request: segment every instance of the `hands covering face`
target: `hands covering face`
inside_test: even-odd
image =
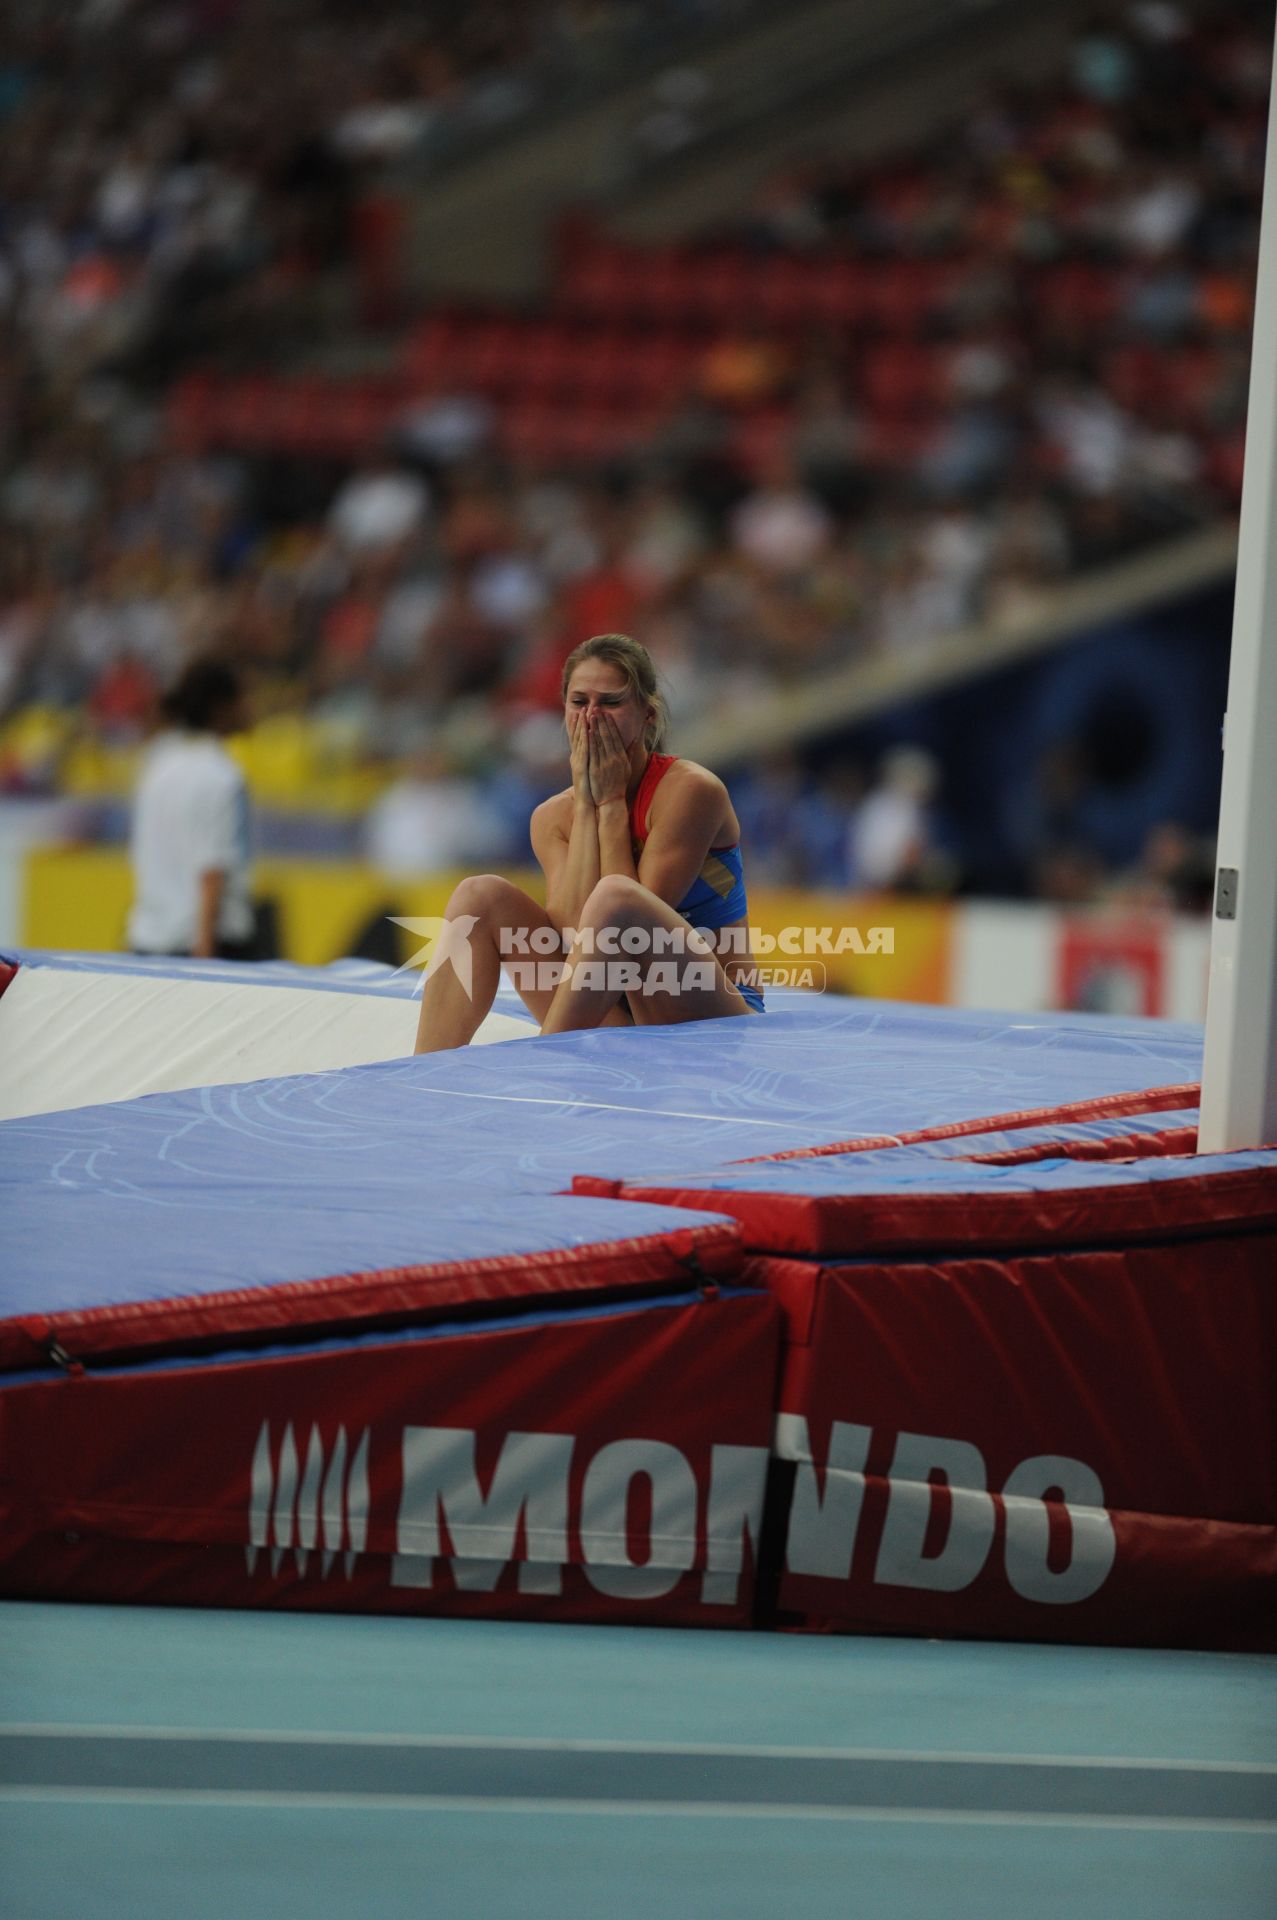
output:
[[[589,799],[596,807],[625,795],[630,775],[629,755],[616,723],[606,709],[596,708],[591,715],[588,709],[570,709],[568,720],[572,785],[577,797]]]
[[[589,769],[589,744],[590,736],[585,710],[581,708],[570,708],[568,712],[568,732],[570,747],[570,761],[573,790],[576,798],[593,802]]]
[[[589,725],[588,762],[591,793],[595,806],[625,796],[630,772],[629,756],[618,728],[607,710],[599,707]]]

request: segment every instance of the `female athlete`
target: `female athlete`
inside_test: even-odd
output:
[[[533,850],[545,876],[546,905],[497,875],[465,879],[452,894],[444,918],[465,923],[470,965],[433,964],[424,984],[415,1051],[422,1053],[467,1045],[493,1004],[503,963],[545,1035],[613,1024],[658,1025],[764,1011],[749,939],[737,817],[723,781],[702,766],[660,752],[667,717],[651,660],[643,645],[623,634],[604,634],[585,641],[566,660],[562,682],[572,784],[534,809],[530,825]]]

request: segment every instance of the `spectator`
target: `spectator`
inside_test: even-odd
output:
[[[149,750],[138,782],[133,811],[132,853],[135,893],[128,935],[134,950],[144,954],[236,959],[257,958],[250,882],[249,803],[244,776],[221,742],[244,724],[244,694],[238,674],[220,661],[205,658],[192,663],[163,703],[169,729],[160,734]]]
[[[934,839],[932,807],[939,785],[940,769],[932,754],[916,746],[900,746],[884,756],[875,782],[853,815],[850,832],[849,865],[853,884],[861,888],[904,891],[929,891],[951,884],[951,873]]]
[[[790,370],[789,356],[783,345],[756,327],[747,327],[723,336],[708,349],[701,364],[701,386],[704,396],[711,404],[731,408],[746,408],[770,400],[782,390]]]
[[[1160,821],[1146,836],[1136,868],[1115,878],[1110,896],[1125,905],[1198,914],[1209,912],[1213,901],[1215,881],[1214,847],[1209,840],[1193,833],[1177,820]]]
[[[878,648],[905,648],[971,621],[1017,619],[1072,576],[1236,507],[1248,380],[1271,12],[1240,0],[1200,14],[1151,3],[1086,28],[1067,67],[1037,86],[991,91],[942,135],[885,166],[840,163],[835,155],[765,182],[735,234],[712,247],[770,255],[709,356],[671,327],[632,368],[583,355],[579,418],[572,400],[513,390],[516,355],[472,354],[464,327],[453,364],[398,416],[390,390],[367,439],[391,431],[396,453],[370,457],[341,483],[306,436],[328,424],[276,378],[318,314],[316,295],[355,271],[352,185],[371,167],[335,131],[429,123],[431,137],[479,106],[479,89],[523,59],[539,31],[563,51],[590,19],[604,44],[620,44],[623,11],[615,0],[566,15],[514,6],[406,15],[400,0],[378,0],[347,23],[329,9],[279,60],[280,18],[270,8],[95,8],[90,35],[74,10],[30,9],[4,30],[18,43],[0,155],[0,706],[59,710],[47,737],[67,740],[81,727],[127,743],[149,688],[213,645],[376,762],[451,724],[456,701],[473,702],[491,733],[557,703],[556,667],[573,638],[637,627],[666,665],[684,713],[719,717]],[[215,396],[233,355],[262,378],[236,391],[210,442],[242,443],[242,457],[203,453],[183,393],[157,433],[167,375],[200,356]],[[823,334],[816,309],[803,310],[800,280],[847,314]],[[376,382],[335,415],[373,422]],[[775,800],[801,823],[812,781]],[[253,87],[268,67],[279,74],[264,108]],[[793,841],[792,821],[765,821],[776,843]]]
[[[402,878],[498,862],[509,856],[508,838],[501,819],[489,803],[481,783],[465,776],[457,762],[441,747],[422,748],[410,757],[401,775],[382,793],[366,818],[364,850],[368,861],[387,877]]]
[[[808,567],[830,546],[834,526],[829,512],[803,481],[787,451],[773,457],[761,484],[744,499],[731,518],[732,542],[739,553],[769,576],[793,575]]]
[[[328,527],[346,553],[370,555],[401,549],[424,527],[429,509],[429,493],[423,479],[387,456],[371,455],[343,484],[329,510]]]

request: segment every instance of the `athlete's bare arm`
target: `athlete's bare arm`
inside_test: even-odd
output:
[[[640,858],[637,877],[644,886],[674,907],[683,899],[699,875],[710,848],[730,843],[736,820],[723,782],[715,775],[693,763],[679,762],[668,771],[654,798],[647,840]]]

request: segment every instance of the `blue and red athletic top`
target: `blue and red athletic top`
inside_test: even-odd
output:
[[[740,844],[736,843],[709,850],[700,872],[675,910],[693,926],[713,930],[748,918]],[[648,816],[653,793],[678,756],[654,753],[650,756],[630,809],[631,838],[636,867],[648,836]]]

